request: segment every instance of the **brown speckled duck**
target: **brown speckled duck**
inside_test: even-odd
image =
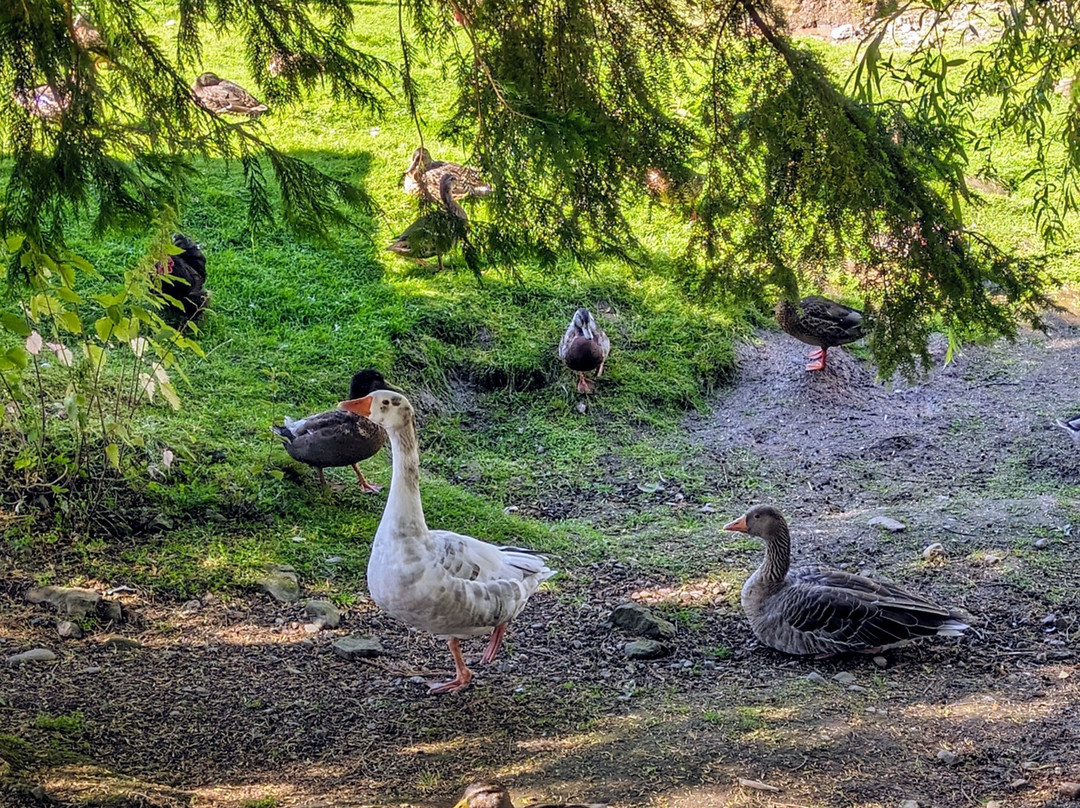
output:
[[[782,329],[790,335],[803,342],[818,347],[808,355],[813,360],[806,366],[808,371],[824,370],[826,363],[827,349],[855,342],[865,336],[864,314],[855,309],[819,296],[807,296],[797,303],[789,300],[781,300],[776,306],[776,317]]]
[[[790,538],[787,524],[781,512],[767,504],[752,507],[744,516],[724,526],[726,530],[748,533],[765,541],[765,561],[742,587],[741,602],[755,635],[763,643],[786,654],[827,656],[845,652],[875,653],[929,636],[960,636],[969,626],[960,612],[936,604],[894,586],[835,569],[817,566],[790,569]]]
[[[217,114],[226,113],[256,117],[267,111],[268,107],[260,102],[239,84],[219,78],[215,73],[207,72],[200,75],[195,81],[192,92],[197,102],[206,109]]]
[[[596,370],[597,379],[601,376],[610,351],[610,342],[606,334],[598,326],[590,311],[585,308],[578,308],[559,345],[559,357],[569,369],[578,372],[579,379],[577,389],[581,393],[590,393],[595,389],[595,382],[586,378],[585,373]]]
[[[451,174],[445,174],[440,178],[439,189],[441,204],[439,208],[420,217],[394,239],[386,249],[399,255],[415,259],[437,258],[440,270],[444,269],[442,256],[452,250],[460,241],[467,241],[468,218],[463,208],[458,204],[453,195],[458,180]]]
[[[492,781],[483,781],[471,784],[466,789],[461,799],[455,804],[454,808],[514,808],[507,790],[502,784]],[[529,808],[607,808],[602,804],[557,804],[548,803],[540,805],[530,804]]]
[[[371,421],[341,409],[333,409],[299,419],[285,418],[284,426],[272,426],[273,432],[283,439],[286,451],[293,459],[316,468],[321,482],[326,485],[323,468],[351,465],[356,474],[362,491],[374,493],[380,491],[382,486],[367,482],[357,464],[375,455],[387,439],[385,431]],[[367,369],[359,371],[352,377],[349,390],[350,398],[359,398],[377,390],[398,390],[388,383],[377,370]]]
[[[453,195],[455,200],[484,197],[492,192],[492,186],[482,179],[477,169],[450,162],[433,160],[426,148],[420,147],[413,152],[409,167],[405,173],[403,181],[404,190],[408,195],[419,196],[432,202],[441,200],[440,182],[444,176],[451,175],[456,181],[453,186]]]

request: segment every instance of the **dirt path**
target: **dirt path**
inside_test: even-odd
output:
[[[624,559],[573,571],[531,605],[511,632],[507,657],[479,673],[474,688],[456,697],[429,698],[419,675],[448,669],[445,648],[392,622],[360,597],[336,632],[305,633],[299,609],[252,597],[223,602],[209,597],[197,612],[133,595],[126,602],[139,619],[122,629],[144,647],[127,655],[105,650],[100,636],[58,647],[51,622],[21,599],[29,576],[10,580],[0,614],[0,656],[39,644],[59,649],[59,662],[30,668],[0,667],[0,732],[14,732],[59,757],[92,758],[100,768],[55,767],[37,776],[53,796],[66,800],[120,787],[132,805],[262,806],[452,805],[464,783],[481,776],[502,777],[520,802],[526,797],[610,800],[616,806],[894,806],[909,798],[924,806],[1066,806],[1055,790],[1061,781],[1080,781],[1078,542],[1067,525],[1080,522],[1080,454],[1050,421],[1080,404],[1080,322],[1054,317],[1050,337],[1027,336],[1016,346],[973,347],[918,387],[876,386],[867,365],[838,350],[824,374],[804,374],[801,345],[771,331],[744,348],[738,384],[714,401],[713,414],[688,421],[689,437],[703,444],[717,488],[712,516],[688,507],[693,526],[665,547],[701,558],[701,576],[678,585]],[[792,520],[796,556],[891,578],[977,614],[980,629],[960,642],[943,641],[889,654],[886,668],[862,658],[813,662],[789,659],[756,646],[737,609],[737,587],[759,558],[758,550],[718,532],[718,526],[749,501],[773,501]],[[627,662],[620,652],[625,639],[605,626],[609,609],[631,596],[657,605],[680,626],[673,655],[657,662]],[[331,642],[350,631],[376,634],[393,654],[369,664],[342,661],[332,653]],[[880,513],[908,524],[904,533],[884,534],[866,523]],[[79,725],[62,732],[35,718],[83,713]],[[948,552],[945,561],[923,563],[922,548],[936,540]],[[99,782],[106,769],[134,778],[123,787]],[[767,793],[736,785],[741,776],[783,789]],[[831,679],[844,670],[854,676],[853,686]]]

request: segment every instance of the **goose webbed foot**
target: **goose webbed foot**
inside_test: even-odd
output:
[[[458,692],[467,688],[471,681],[473,675],[466,664],[460,646],[460,640],[453,638],[447,642],[454,659],[456,671],[455,678],[446,682],[429,686],[429,693],[436,694]]]
[[[809,356],[813,359],[806,367],[806,371],[820,371],[825,369],[826,365],[826,349],[819,349],[819,351],[812,352]]]
[[[595,383],[586,378],[584,374],[579,372],[579,378],[577,386],[577,392],[584,394],[588,394],[593,392],[595,388]]]

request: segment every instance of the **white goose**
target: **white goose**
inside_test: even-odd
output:
[[[368,591],[378,606],[409,625],[446,639],[455,662],[456,678],[430,687],[433,693],[454,692],[465,689],[473,678],[461,652],[460,639],[490,634],[481,662],[490,663],[499,649],[508,624],[522,609],[543,581],[555,574],[536,553],[525,549],[496,546],[465,535],[426,527],[419,487],[419,458],[412,405],[401,393],[383,390],[341,403],[340,408],[360,415],[385,428],[392,448],[393,468],[390,489],[383,515],[374,538],[367,570]]]

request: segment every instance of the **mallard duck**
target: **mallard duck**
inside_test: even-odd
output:
[[[267,69],[269,74],[275,77],[290,73],[305,77],[318,75],[322,73],[324,68],[324,63],[319,57],[313,54],[301,52],[288,53],[280,51],[275,51],[268,61]]]
[[[604,331],[599,328],[590,311],[585,308],[579,308],[575,313],[559,345],[559,357],[569,369],[578,372],[579,379],[577,389],[581,393],[592,393],[596,384],[585,377],[584,373],[595,370],[598,379],[602,375],[605,363],[610,351],[610,342]]]
[[[725,530],[741,532],[763,539],[765,547],[765,560],[742,588],[741,602],[756,637],[766,645],[787,654],[828,656],[844,652],[878,653],[882,650],[903,645],[923,636],[960,636],[969,626],[960,612],[941,606],[889,584],[876,582],[865,577],[825,567],[790,568],[790,537],[787,523],[781,513],[773,506],[759,505],[752,508],[742,517],[726,525]]]
[[[658,168],[653,167],[647,170],[645,176],[645,188],[653,199],[667,205],[675,205],[689,210],[691,220],[696,220],[697,214],[694,205],[704,186],[705,177],[688,169],[674,177]]]
[[[260,102],[241,86],[231,81],[221,79],[215,73],[205,72],[196,79],[193,88],[194,97],[199,104],[208,110],[217,114],[229,113],[257,117],[268,110],[268,107]]]
[[[171,305],[182,307],[185,317],[193,318],[206,308],[209,293],[203,288],[206,280],[206,260],[200,246],[193,239],[176,232],[172,237],[173,244],[182,250],[181,254],[166,256],[166,261],[156,263],[155,268],[157,275],[161,276],[160,291]]]
[[[1080,414],[1067,419],[1057,419],[1054,424],[1068,432],[1074,443],[1080,446]]]
[[[415,196],[421,196],[429,201],[441,201],[441,181],[444,176],[451,175],[456,179],[453,189],[453,199],[478,198],[490,194],[493,190],[491,185],[483,181],[477,169],[450,162],[432,160],[428,151],[421,146],[413,152],[409,167],[404,176],[403,186],[406,193]]]
[[[70,96],[61,92],[57,92],[49,84],[41,84],[29,91],[23,90],[16,90],[11,97],[28,113],[46,121],[58,121],[70,104]]]
[[[457,181],[453,174],[444,174],[440,179],[439,190],[442,207],[422,216],[415,221],[385,249],[403,256],[418,259],[437,257],[440,270],[444,268],[442,256],[452,250],[458,242],[466,239],[468,218],[464,210],[453,198],[453,189]]]
[[[419,458],[413,408],[404,395],[382,389],[364,397],[341,402],[340,407],[385,429],[390,441],[393,464],[390,493],[372,544],[367,571],[367,583],[372,600],[382,609],[408,625],[447,640],[455,665],[455,678],[430,687],[433,693],[457,692],[468,687],[473,675],[462,656],[461,639],[487,634],[491,635],[480,662],[494,661],[510,620],[520,613],[542,582],[555,574],[538,554],[522,548],[497,546],[466,535],[427,528],[419,488]]]
[[[326,485],[323,468],[351,465],[356,474],[362,491],[374,493],[382,490],[382,486],[371,483],[365,479],[357,464],[375,455],[385,442],[386,433],[370,421],[339,408],[297,419],[286,417],[284,426],[272,426],[273,432],[284,440],[284,448],[293,459],[316,468],[321,482]],[[350,398],[359,398],[376,390],[397,389],[388,383],[377,370],[366,369],[357,372],[351,379],[349,391]]]
[[[455,804],[454,808],[514,808],[507,790],[502,784],[492,781],[483,781],[471,784],[466,789],[461,799]],[[591,803],[587,804],[530,804],[528,808],[607,808],[604,804]]]
[[[779,300],[776,309],[776,317],[782,329],[790,335],[803,342],[818,347],[808,355],[813,361],[806,366],[808,371],[818,371],[825,369],[827,349],[851,343],[865,336],[864,315],[858,310],[819,296],[807,296],[797,304],[789,300]]]

